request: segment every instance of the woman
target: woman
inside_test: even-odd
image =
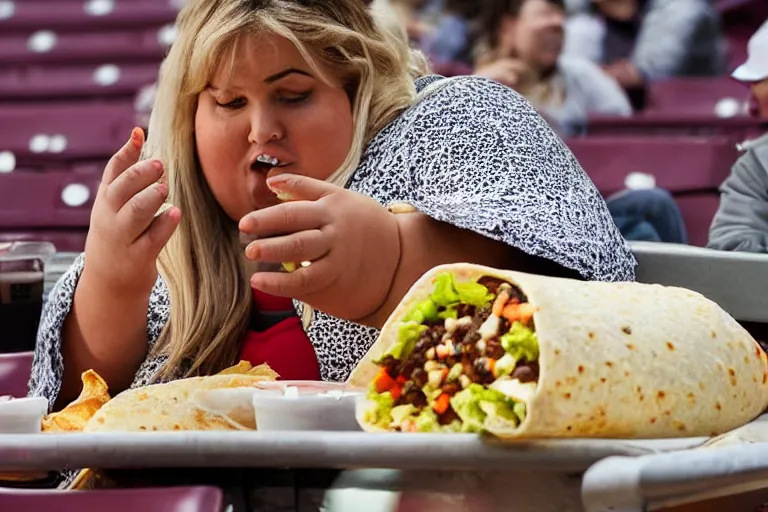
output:
[[[485,0],[483,20],[485,38],[478,49],[478,60],[475,74],[493,79],[516,90],[525,97],[563,134],[572,135],[584,129],[589,116],[599,114],[605,115],[626,116],[633,113],[628,99],[617,83],[594,64],[584,58],[561,56],[564,35],[565,11],[563,0]]]
[[[217,1],[191,1],[180,14],[177,39],[162,66],[146,144],[139,129],[107,165],[95,205],[84,255],[56,286],[41,322],[30,390],[59,407],[78,394],[80,372],[91,367],[104,377],[113,392],[153,381],[214,372],[240,358],[269,363],[285,378],[344,380],[371,345],[383,323],[410,285],[427,270],[440,263],[466,261],[533,272],[601,280],[633,280],[635,263],[597,191],[560,140],[523,99],[509,89],[476,77],[411,79],[409,49],[377,26],[360,0],[225,0]],[[407,202],[417,212],[393,214],[384,206]],[[274,271],[281,262],[304,262],[293,273]],[[289,297],[306,323],[285,314]],[[155,217],[163,201],[175,205]],[[252,242],[242,249],[241,233]]]

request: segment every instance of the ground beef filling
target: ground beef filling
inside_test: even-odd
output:
[[[402,362],[389,355],[383,358],[379,363],[391,378],[404,384],[395,401],[395,406],[410,404],[420,410],[428,406],[428,399],[423,390],[427,384],[451,397],[472,383],[488,386],[498,378],[494,373],[494,364],[506,354],[499,337],[510,330],[510,321],[503,317],[499,319],[497,333],[484,339],[479,330],[490,316],[494,306],[493,302],[481,308],[465,304],[458,304],[456,319],[442,320],[423,324],[428,327],[418,340],[412,352]],[[484,277],[477,281],[489,289],[489,293],[498,296],[500,287],[507,293],[509,303],[522,304],[527,302],[527,298],[518,288],[496,278]],[[539,366],[536,361],[522,360],[517,362],[509,377],[524,383],[538,381]],[[439,425],[448,425],[460,418],[449,404],[447,409],[437,414]],[[461,372],[458,378],[449,378],[449,373],[457,364],[461,364]]]

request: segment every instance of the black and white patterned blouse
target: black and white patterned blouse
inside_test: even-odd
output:
[[[417,80],[418,99],[415,105],[389,124],[372,140],[347,188],[375,198],[382,204],[406,202],[433,218],[475,232],[576,271],[586,279],[610,281],[634,280],[635,262],[628,247],[615,226],[599,193],[561,140],[527,102],[513,90],[484,79],[469,77],[448,79],[432,76]],[[44,310],[37,341],[29,394],[47,397],[52,405],[59,392],[63,370],[61,347],[61,329],[72,305],[75,288],[84,263],[82,255],[53,289]],[[379,331],[317,312],[307,332],[318,356],[323,380],[343,381],[373,343]],[[147,337],[151,346],[169,317],[169,295],[163,279],[158,279],[149,302]],[[162,358],[149,358],[141,366],[132,386],[147,385],[164,362]]]

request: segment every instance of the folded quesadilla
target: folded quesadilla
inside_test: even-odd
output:
[[[503,438],[568,437],[649,438],[716,435],[742,425],[759,415],[768,405],[768,357],[749,333],[715,303],[690,290],[645,284],[588,282],[531,275],[467,264],[453,264],[432,269],[413,286],[383,328],[380,337],[350,377],[352,386],[370,386],[366,399],[358,405],[357,416],[362,428],[371,431],[435,432],[487,432]]]
[[[190,430],[235,430],[256,428],[255,417],[251,408],[233,410],[226,416],[205,411],[198,408],[192,397],[199,391],[226,388],[257,387],[260,382],[277,380],[278,374],[265,364],[251,368],[251,364],[243,362],[214,376],[193,377],[124,391],[107,402],[90,418],[83,428],[84,432],[132,431],[137,432]]]

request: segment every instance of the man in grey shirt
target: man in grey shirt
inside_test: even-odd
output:
[[[737,160],[728,179],[722,184],[720,206],[710,230],[709,247],[723,250],[768,253],[768,134],[746,144],[747,152]],[[733,72],[733,77],[749,85],[761,118],[768,119],[768,21],[750,39],[748,47],[748,61]]]

